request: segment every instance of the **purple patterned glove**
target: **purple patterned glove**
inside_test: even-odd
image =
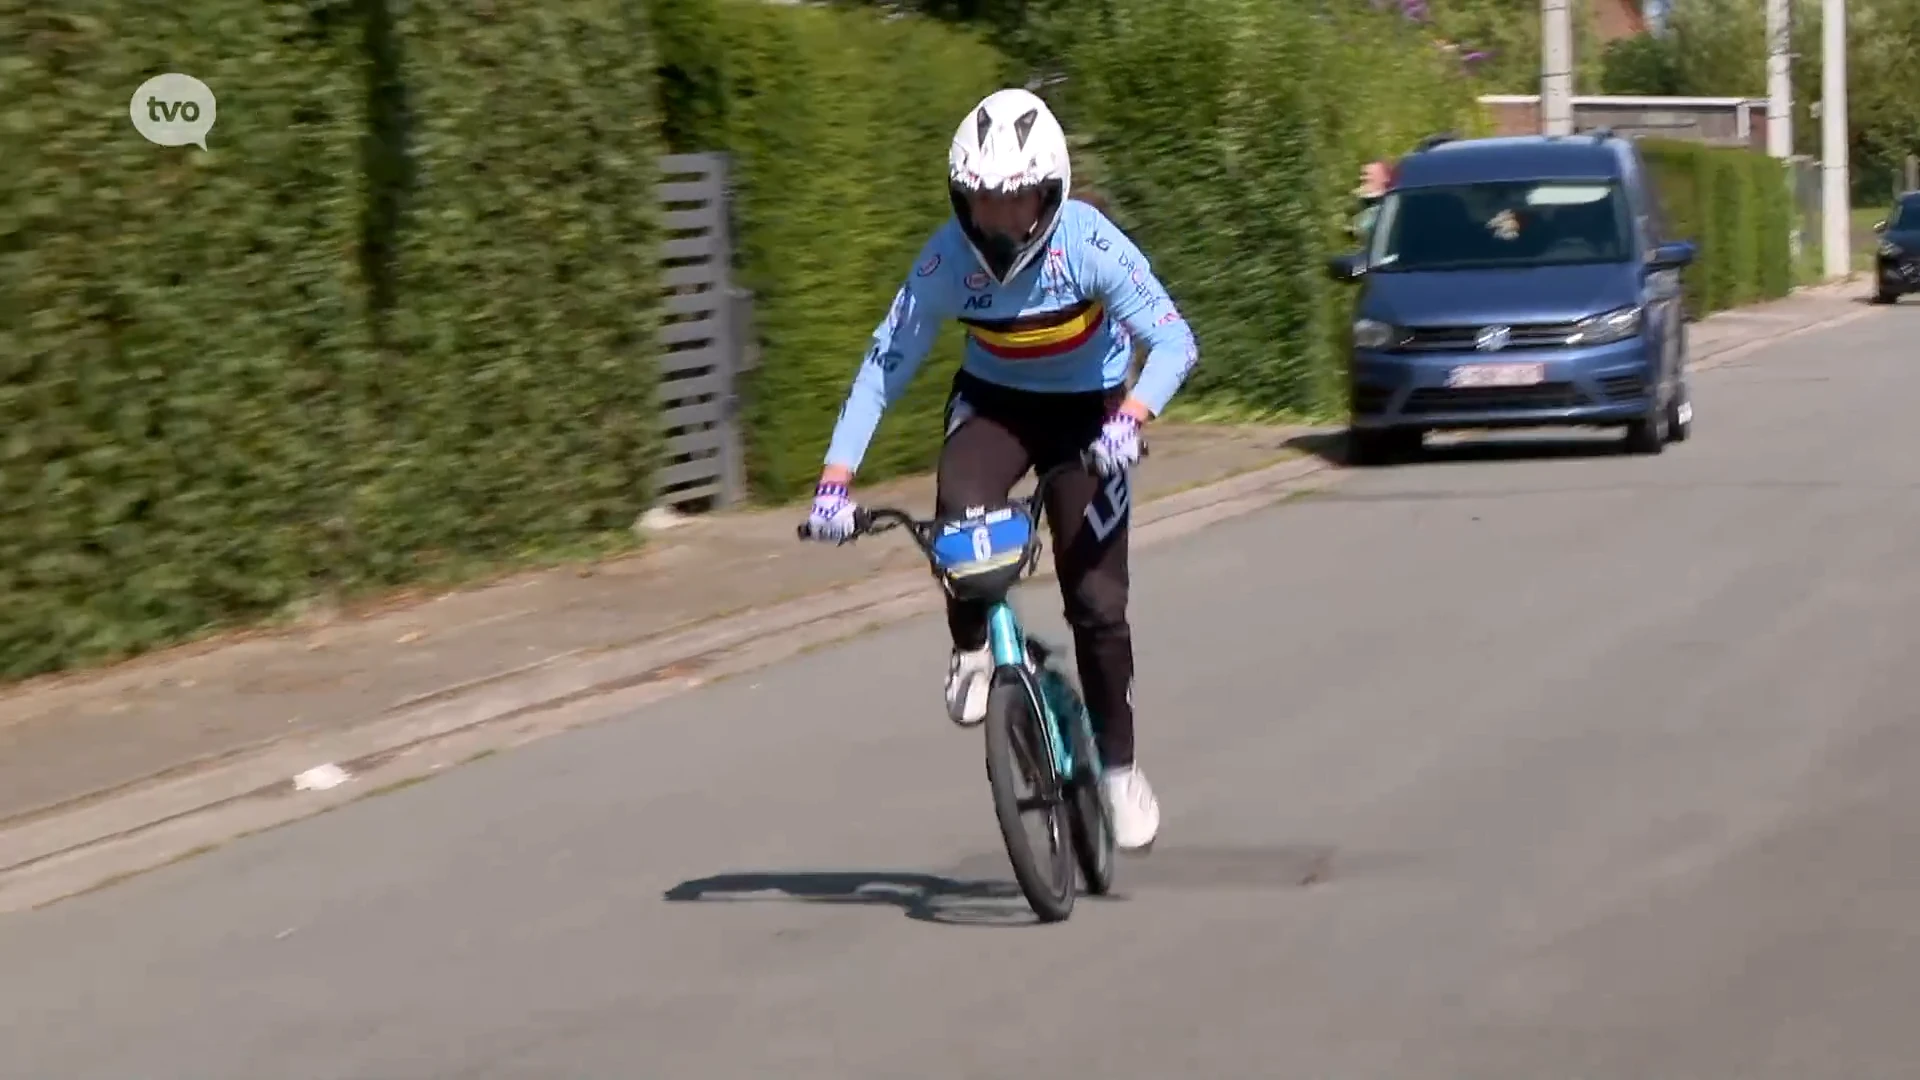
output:
[[[1100,475],[1109,477],[1132,468],[1140,460],[1140,422],[1128,413],[1115,413],[1106,420],[1099,437],[1090,447],[1095,468]]]

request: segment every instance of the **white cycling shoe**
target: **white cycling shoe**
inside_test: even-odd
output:
[[[1136,765],[1105,769],[1102,778],[1102,790],[1109,808],[1115,845],[1122,850],[1143,851],[1150,849],[1157,836],[1161,817],[1158,801],[1144,774]]]
[[[984,720],[994,664],[990,650],[985,647],[972,652],[956,650],[952,653],[945,689],[945,701],[950,718],[954,723],[963,727],[975,726]]]

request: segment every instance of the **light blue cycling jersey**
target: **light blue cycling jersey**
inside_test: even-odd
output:
[[[1128,376],[1135,336],[1148,345],[1148,355],[1132,394],[1158,415],[1197,362],[1197,347],[1190,328],[1151,271],[1146,257],[1104,214],[1086,203],[1068,200],[1045,252],[1006,286],[999,286],[981,269],[957,222],[950,218],[923,247],[915,267],[894,298],[889,314],[876,329],[832,434],[825,463],[857,470],[885,409],[900,397],[924,360],[945,320],[958,319],[968,332],[962,369],[985,381],[1018,390],[1045,392],[1097,392],[1123,384]]]

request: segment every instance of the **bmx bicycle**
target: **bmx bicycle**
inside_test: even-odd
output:
[[[1027,633],[1007,597],[1013,586],[1036,569],[1041,546],[1037,523],[1049,484],[1069,470],[1091,468],[1090,453],[1044,471],[1032,494],[957,517],[917,518],[905,510],[883,506],[856,508],[854,532],[843,542],[903,527],[923,552],[937,581],[953,597],[988,603],[988,641],[994,663],[984,721],[985,761],[996,817],[1019,890],[1042,923],[1066,920],[1075,906],[1078,875],[1091,895],[1106,895],[1113,885],[1115,844],[1108,810],[1100,789],[1101,765],[1084,699],[1053,646]],[[1045,852],[1032,842],[1022,820],[1029,813],[1040,814],[1046,837]],[[804,524],[797,528],[802,539],[809,535]]]

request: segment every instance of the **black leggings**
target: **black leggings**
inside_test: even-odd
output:
[[[1079,674],[1104,764],[1129,765],[1134,759],[1132,688],[1134,661],[1127,612],[1129,585],[1128,543],[1131,494],[1126,474],[1104,480],[1088,472],[1067,470],[1053,481],[1045,506],[1053,542],[1054,565],[1063,597],[1065,619],[1072,628]],[[999,505],[1030,467],[1038,473],[1075,458],[1098,438],[1106,416],[1124,397],[1124,389],[1085,393],[1040,393],[1012,390],[961,372],[956,376],[946,410],[946,436],[939,463],[937,505],[941,515],[961,515],[968,507]],[[987,638],[986,605],[947,598],[947,615],[954,646],[967,650],[982,648]]]

